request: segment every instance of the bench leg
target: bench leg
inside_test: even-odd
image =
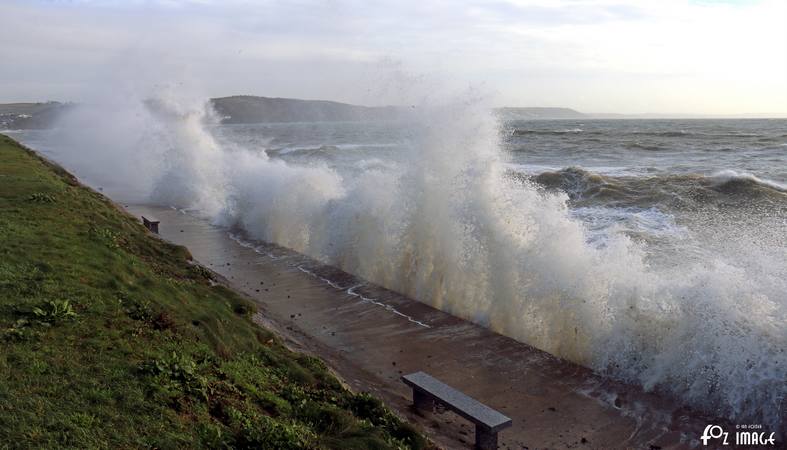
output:
[[[476,449],[481,450],[498,450],[498,432],[491,432],[485,429],[480,426],[476,425],[475,435],[476,445]]]
[[[434,401],[432,397],[416,389],[413,389],[413,402],[416,409],[419,410],[432,412],[434,408]]]

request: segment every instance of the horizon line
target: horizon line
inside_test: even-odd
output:
[[[629,118],[644,118],[641,116],[656,116],[652,118],[741,118],[782,119],[787,118],[787,112],[753,112],[721,113],[687,112],[683,113],[669,112],[641,112],[631,113],[609,112],[584,112],[573,107],[565,106],[518,106],[504,105],[491,107],[492,110],[505,108],[528,109],[559,109],[570,110],[579,114],[587,115],[591,119],[595,116],[624,116],[620,119]],[[367,105],[347,102],[339,100],[270,96],[251,94],[233,94],[220,96],[208,96],[209,100],[234,97],[253,97],[273,99],[332,102],[353,106],[358,106],[370,108],[401,107],[406,107],[406,105]],[[68,100],[55,100],[50,99],[41,101],[17,100],[9,100],[0,101],[0,105],[15,104],[43,104],[47,103],[78,104],[83,102]],[[578,119],[580,118],[560,118],[564,120]]]

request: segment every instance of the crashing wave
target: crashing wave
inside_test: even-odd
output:
[[[250,237],[282,245],[353,274],[611,376],[666,393],[702,409],[734,419],[779,426],[787,387],[784,382],[787,363],[787,283],[783,259],[762,264],[771,271],[752,271],[732,260],[716,258],[697,264],[678,260],[670,267],[658,269],[648,266],[641,248],[624,235],[617,235],[602,247],[588,246],[586,226],[572,216],[566,202],[582,197],[657,195],[664,184],[677,183],[721,193],[732,179],[783,194],[783,186],[746,176],[661,176],[639,181],[598,175],[576,168],[538,175],[532,180],[510,175],[498,143],[498,125],[485,108],[465,99],[446,105],[415,108],[411,144],[394,167],[373,166],[348,178],[325,165],[298,166],[268,155],[260,149],[220,145],[204,125],[212,119],[204,105],[166,99],[155,108],[134,105],[90,112],[90,120],[77,122],[75,145],[58,155],[69,167],[84,168],[99,183],[110,179],[145,193],[150,201],[197,209],[217,223],[243,228]],[[560,193],[539,188],[537,184],[559,188]]]

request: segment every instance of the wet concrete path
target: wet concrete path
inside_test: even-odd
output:
[[[450,413],[421,415],[410,410],[411,392],[400,380],[402,374],[422,370],[513,418],[513,427],[500,433],[500,449],[543,448],[640,448],[649,449],[690,448],[699,445],[698,438],[707,423],[719,423],[657,396],[598,376],[589,370],[387,290],[374,286],[297,254],[272,245],[245,242],[208,222],[172,209],[128,205],[127,210],[134,215],[151,214],[161,220],[160,233],[163,238],[188,247],[195,259],[226,278],[232,287],[255,299],[262,307],[255,319],[286,337],[295,348],[322,357],[355,391],[368,391],[380,397],[407,419],[419,424],[439,444],[448,448],[470,448],[473,442],[473,425]]]

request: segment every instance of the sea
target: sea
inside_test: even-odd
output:
[[[222,125],[205,107],[170,104],[166,112],[148,110],[144,105],[78,113],[55,129],[8,133],[45,154],[117,201],[173,206],[257,240],[275,243],[615,378],[680,400],[689,406],[742,423],[757,423],[776,429],[784,426],[787,403],[787,119],[502,120],[487,110],[460,103],[417,110],[410,119],[393,122],[334,122]]]

